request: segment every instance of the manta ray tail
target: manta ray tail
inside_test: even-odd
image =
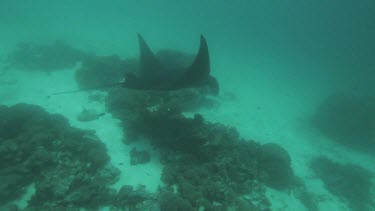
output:
[[[120,86],[124,84],[124,82],[117,82],[115,83],[102,85],[88,88],[76,90],[71,91],[57,92],[50,94],[53,95],[60,95],[65,94],[76,93],[86,91],[99,90],[97,89],[111,88],[116,86]]]

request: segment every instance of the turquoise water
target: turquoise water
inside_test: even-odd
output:
[[[375,86],[373,81],[375,77],[375,40],[375,2],[367,0],[357,2],[349,0],[315,1],[252,1],[236,0],[231,2],[222,0],[190,1],[174,1],[170,0],[150,1],[145,0],[79,1],[68,0],[64,1],[19,1],[1,0],[0,5],[0,58],[2,63],[0,71],[0,104],[9,106],[23,102],[41,106],[49,112],[63,114],[74,127],[96,130],[99,137],[107,146],[111,158],[116,168],[125,168],[116,187],[126,184],[135,185],[143,184],[152,192],[157,192],[162,166],[159,162],[139,167],[122,167],[119,162],[127,163],[129,159],[117,154],[128,152],[132,148],[121,143],[122,131],[118,125],[118,120],[107,115],[92,122],[78,122],[75,116],[84,108],[93,108],[106,113],[104,104],[88,102],[86,93],[46,98],[51,93],[79,88],[74,79],[75,67],[48,73],[35,71],[29,72],[6,66],[7,56],[20,41],[48,45],[57,40],[62,40],[77,49],[102,56],[115,54],[123,58],[138,57],[137,33],[141,34],[155,52],[159,49],[168,48],[193,53],[199,48],[199,35],[204,35],[208,43],[211,61],[211,73],[220,83],[219,107],[197,111],[210,122],[217,122],[237,129],[241,137],[261,143],[277,143],[288,151],[294,174],[301,178],[308,190],[314,194],[318,210],[357,210],[362,209],[351,205],[345,197],[332,191],[310,164],[311,160],[320,156],[326,157],[338,163],[358,165],[370,172],[373,187],[375,168],[374,161],[375,143]],[[269,188],[267,194],[272,210],[302,210],[306,208],[294,194]],[[325,111],[331,114],[337,112],[342,119],[318,113],[320,106],[331,96],[338,94],[345,96],[341,104]],[[325,125],[322,129],[312,123],[311,119],[321,114]],[[375,210],[373,188],[367,195],[373,202],[364,209]],[[371,134],[364,143],[357,135],[367,132]],[[25,208],[27,199],[17,199],[16,203]],[[340,127],[339,122],[352,122],[354,123]],[[353,136],[351,140],[339,142]],[[342,105],[351,105],[341,109]],[[358,149],[356,145],[365,145]],[[140,145],[147,149],[152,147]]]

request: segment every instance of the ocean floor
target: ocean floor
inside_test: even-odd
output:
[[[226,77],[226,70],[231,68],[234,73],[233,66],[229,61],[221,66],[215,65],[215,69],[213,74],[218,73],[218,79],[222,87],[220,95],[217,100],[221,103],[218,107],[198,111],[209,121],[216,122],[236,128],[244,139],[253,140],[262,143],[277,143],[288,151],[292,159],[292,166],[296,175],[302,179],[309,191],[319,196],[319,210],[327,211],[338,210],[342,211],[350,210],[344,202],[331,194],[325,189],[321,180],[315,176],[309,166],[310,159],[323,155],[340,163],[348,163],[359,164],[375,174],[375,159],[373,155],[363,154],[331,142],[317,132],[309,123],[309,119],[323,99],[330,94],[324,86],[319,90],[309,90],[309,86],[317,81],[302,82],[298,79],[283,84],[281,77],[268,75],[271,71],[265,71],[265,74],[251,75],[251,71],[246,75]],[[88,100],[88,94],[95,92],[104,96],[105,92],[90,91],[58,95],[52,93],[79,89],[73,75],[78,67],[53,72],[23,71],[12,68],[6,69],[4,63],[0,68],[0,104],[9,106],[19,103],[27,103],[41,106],[49,112],[61,114],[68,118],[71,125],[78,128],[95,130],[97,135],[106,146],[113,165],[121,171],[120,180],[113,186],[117,189],[126,184],[136,186],[141,184],[146,186],[147,191],[156,192],[159,186],[163,185],[160,179],[162,166],[158,159],[158,152],[150,146],[143,143],[132,143],[126,146],[122,140],[124,135],[120,125],[120,121],[104,110],[106,105]],[[272,210],[305,210],[304,206],[290,193],[280,192],[269,188],[266,193],[272,204]],[[130,165],[129,151],[134,147],[152,150],[151,162],[143,165]],[[104,115],[94,121],[82,122],[77,120],[77,116],[83,109],[95,109]],[[32,186],[25,198],[18,201],[21,206],[26,206],[27,199],[32,193]],[[187,116],[192,115],[186,112]]]

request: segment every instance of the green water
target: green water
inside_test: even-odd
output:
[[[307,165],[309,160],[319,155],[324,155],[342,163],[352,163],[362,166],[375,174],[374,151],[366,152],[335,144],[326,137],[322,137],[309,123],[311,116],[315,114],[317,108],[327,97],[339,93],[347,96],[364,97],[370,101],[375,97],[375,2],[370,0],[357,1],[351,0],[291,0],[287,1],[273,0],[236,0],[232,1],[216,0],[191,1],[161,0],[117,0],[107,1],[89,0],[75,1],[71,0],[59,1],[44,0],[26,1],[0,0],[0,55],[3,60],[18,42],[50,43],[56,40],[62,40],[77,48],[100,55],[109,55],[116,54],[122,57],[131,57],[138,56],[137,32],[142,34],[152,49],[171,48],[193,53],[198,50],[200,34],[205,36],[209,46],[211,61],[211,74],[217,78],[221,87],[221,96],[235,96],[234,102],[224,100],[222,109],[211,111],[202,111],[210,121],[217,121],[237,128],[242,136],[247,139],[253,139],[262,143],[275,142],[287,149],[291,156],[294,170],[306,182],[307,186],[315,187],[315,180],[310,182],[311,170]],[[16,92],[15,88],[7,90],[1,87],[0,104],[8,105],[23,101],[21,97],[9,96]],[[344,209],[339,199],[330,200],[329,195],[320,201],[319,210],[326,211]],[[294,210],[290,200],[284,199],[287,208],[279,208],[274,210]],[[375,123],[372,114],[364,114],[369,116],[371,124]],[[323,195],[329,192],[322,193],[320,188],[317,194]],[[368,130],[375,130],[375,125]]]

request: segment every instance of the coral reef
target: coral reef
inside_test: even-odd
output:
[[[181,114],[176,111],[169,109],[155,111],[146,111],[139,115],[139,119],[131,123],[126,125],[132,127],[128,129],[131,134],[137,134],[140,136],[152,137],[152,141],[153,145],[163,148],[176,149],[187,151],[195,152],[200,150],[206,141],[204,135],[204,123],[202,118],[200,115],[196,115],[193,119],[184,118]]]
[[[261,146],[255,142],[240,139],[236,131],[232,128],[228,128],[219,124],[206,124],[200,136],[205,142],[200,146],[199,150],[191,151],[177,151],[176,148],[163,150],[162,157],[162,161],[165,166],[162,176],[162,181],[170,187],[177,187],[179,197],[189,202],[191,206],[195,208],[202,207],[206,210],[226,210],[237,207],[247,207],[248,210],[268,210],[270,205],[269,201],[265,196],[265,188],[262,182],[261,174],[265,171],[261,163],[267,155],[261,155]],[[284,175],[274,174],[272,180],[283,188],[287,188],[291,189],[293,185],[289,180],[285,182]],[[281,166],[286,168],[285,173],[286,171],[291,178],[295,177],[292,172],[290,166]],[[277,163],[280,161],[273,155],[265,159]],[[243,210],[244,208],[236,210]]]
[[[261,145],[253,141],[242,140],[235,129],[219,124],[207,122],[201,115],[196,114],[191,118],[184,117],[179,107],[159,106],[149,107],[153,101],[159,99],[147,98],[142,98],[139,93],[132,98],[126,98],[121,111],[113,110],[114,114],[123,120],[124,128],[129,139],[137,140],[136,137],[146,137],[160,151],[161,161],[164,165],[162,176],[162,180],[166,185],[166,189],[161,191],[159,195],[160,210],[195,210],[199,209],[206,210],[269,210],[270,204],[265,195],[265,185],[282,190],[292,189],[295,185],[293,172],[291,168],[291,160],[288,153],[281,146],[274,144]],[[141,100],[134,100],[137,96]]]
[[[154,195],[146,192],[146,191],[144,186],[140,186],[135,189],[132,186],[126,185],[119,190],[115,200],[114,205],[122,210],[126,209],[131,210],[153,210],[148,206],[150,206],[154,207],[156,203],[156,200]],[[149,209],[144,209],[147,208]]]
[[[108,187],[118,179],[119,171],[111,165],[104,144],[90,131],[83,131],[70,127],[66,119],[62,116],[49,114],[39,107],[25,104],[18,104],[11,107],[0,106],[0,176],[1,180],[0,197],[0,206],[4,205],[21,196],[26,186],[35,184],[36,192],[28,203],[28,210],[48,210],[62,207],[66,209],[85,208],[96,208],[110,203],[116,191]]]
[[[285,149],[280,146],[276,144],[271,143],[269,144],[265,144],[260,146],[259,153],[259,165],[261,173],[261,180],[269,186],[281,190],[286,189],[294,184],[295,180],[291,166],[291,159],[288,153]]]
[[[187,200],[180,197],[172,192],[164,190],[159,194],[160,211],[192,211],[194,210],[191,204]]]
[[[61,41],[57,41],[50,45],[41,45],[30,43],[20,43],[13,52],[11,52],[8,56],[7,62],[10,67],[18,68],[23,70],[34,71],[45,71],[47,72],[74,67],[77,63],[85,59],[89,55],[84,52],[80,50],[76,49]]]
[[[371,188],[375,184],[372,184],[371,179],[373,175],[369,171],[365,169],[360,166],[351,164],[340,164],[323,157],[320,157],[313,160],[311,164],[313,170],[315,171],[316,175],[320,177],[324,183],[325,187],[333,194],[347,201],[351,209],[359,211],[367,210],[371,210],[370,208],[375,206],[375,202],[372,196],[371,192]]]
[[[36,191],[25,210],[97,210],[104,206],[108,206],[113,210],[141,210],[182,211],[197,210],[214,211],[219,210],[269,211],[271,206],[265,194],[266,186],[282,191],[298,191],[300,200],[311,210],[317,210],[316,205],[307,191],[303,183],[296,178],[291,167],[291,159],[287,151],[277,144],[260,144],[254,141],[241,139],[236,129],[220,124],[208,122],[199,113],[190,118],[184,117],[183,111],[190,111],[203,106],[217,106],[217,101],[205,96],[219,92],[217,81],[212,81],[217,85],[165,92],[128,90],[117,87],[110,90],[106,99],[107,109],[122,121],[128,140],[136,141],[138,137],[146,137],[154,147],[160,151],[161,161],[164,166],[161,178],[165,185],[158,193],[148,194],[144,186],[134,187],[125,185],[118,192],[109,186],[118,180],[119,172],[109,161],[105,146],[95,135],[94,131],[85,131],[70,127],[66,119],[62,116],[49,114],[39,107],[25,104],[21,104],[10,107],[0,106],[0,205],[0,209],[7,208],[14,210],[19,208],[10,202],[22,195],[27,185],[34,184]],[[136,60],[123,60],[116,56],[90,56],[61,43],[57,43],[52,46],[34,46],[27,44],[23,45],[9,57],[12,64],[26,69],[50,71],[72,66],[78,61],[84,62],[75,75],[80,88],[98,88],[119,82],[126,72],[134,72],[138,69]],[[189,65],[194,58],[190,55],[170,50],[162,50],[157,53],[157,57],[171,69],[180,69]],[[134,165],[147,163],[151,160],[150,153],[133,148],[130,153],[130,164]],[[93,110],[85,110],[77,116],[79,121],[93,121],[102,115]],[[103,101],[103,95],[90,95],[90,101],[99,102]],[[361,172],[365,179],[361,187],[367,184],[367,174]],[[321,169],[316,167],[318,175],[325,175]],[[25,57],[24,63],[17,61]],[[360,199],[348,200],[356,203]],[[343,194],[347,199],[351,196]]]
[[[375,152],[375,97],[353,96],[338,94],[329,97],[323,104],[319,106],[313,118],[313,124],[327,137],[341,144],[348,146],[352,148],[370,152],[371,153]]]

